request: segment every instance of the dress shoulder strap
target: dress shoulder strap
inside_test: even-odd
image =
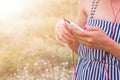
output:
[[[90,14],[90,18],[94,18],[94,13],[95,15],[96,10],[99,0],[92,0],[92,5]]]

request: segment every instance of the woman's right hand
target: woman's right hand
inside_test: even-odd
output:
[[[65,24],[61,24],[59,21],[55,27],[55,37],[58,43],[62,46],[64,46],[66,44],[70,46],[71,48],[71,44],[75,46],[79,44],[78,43],[75,39],[73,35],[71,33],[71,29],[67,26]]]

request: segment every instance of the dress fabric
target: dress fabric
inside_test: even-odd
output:
[[[108,80],[108,77],[105,69],[102,63],[103,59],[105,61],[106,67],[108,69],[109,77],[110,75],[110,80],[120,80],[120,60],[119,60],[116,58],[111,54],[106,52],[106,51],[99,49],[90,49],[85,46],[86,45],[80,44],[78,49],[78,53],[80,57],[78,61],[77,68],[76,67],[76,72],[77,80]],[[94,18],[94,14],[91,14],[90,18],[87,19],[86,24],[85,26],[88,27],[98,27],[102,29],[107,35],[108,37],[112,38],[113,31],[111,30],[114,30],[114,35],[113,40],[118,43],[120,44],[120,23],[115,23],[107,20],[97,19]],[[114,23],[114,27],[112,29],[112,27]],[[90,12],[96,12],[94,11],[96,10],[92,11]],[[73,79],[74,80],[74,76]]]
[[[77,78],[77,80],[108,80],[108,75],[107,77],[106,71],[102,63],[103,58],[105,62],[106,63],[106,67],[108,70],[108,72],[110,76],[110,80],[120,80],[120,60],[116,59],[113,55],[107,53],[103,50],[97,49],[90,49],[85,46],[82,44],[80,44],[78,50],[78,54],[79,52],[80,57],[78,61],[76,72]],[[112,25],[115,24],[114,27],[114,38],[112,39],[118,43],[120,43],[120,23],[114,23],[109,21],[96,19],[90,18],[89,18],[86,23],[86,25],[87,27],[92,26],[101,28],[110,38],[112,35]]]

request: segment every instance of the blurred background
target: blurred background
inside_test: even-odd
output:
[[[73,72],[73,67],[70,48],[68,46],[62,47],[56,42],[54,30],[56,22],[64,17],[65,17],[70,20],[76,22],[77,8],[77,1],[79,0],[0,0],[0,80],[71,80]],[[76,59],[77,61],[77,57],[76,55]]]

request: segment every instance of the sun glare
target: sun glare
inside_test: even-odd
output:
[[[19,25],[16,24],[20,23],[19,20],[20,19],[15,19],[21,15],[23,15],[24,12],[26,8],[27,5],[28,7],[29,2],[26,0],[0,0],[0,32],[7,33],[8,34],[14,31],[16,31],[14,30],[18,28],[19,29],[18,25],[19,27]],[[22,23],[21,24],[22,26]]]
[[[0,0],[0,18],[5,18],[10,17],[17,14],[21,13],[25,6],[25,4],[24,0]]]
[[[32,14],[32,9],[33,11],[36,7],[39,1],[44,1],[42,0],[0,0],[0,34],[1,32],[4,33],[8,33],[6,34],[17,32],[21,30],[21,31],[25,29],[24,28],[28,27],[26,26],[25,26],[28,22],[30,20],[26,19],[26,16],[29,17],[32,15],[29,15],[29,13]]]

